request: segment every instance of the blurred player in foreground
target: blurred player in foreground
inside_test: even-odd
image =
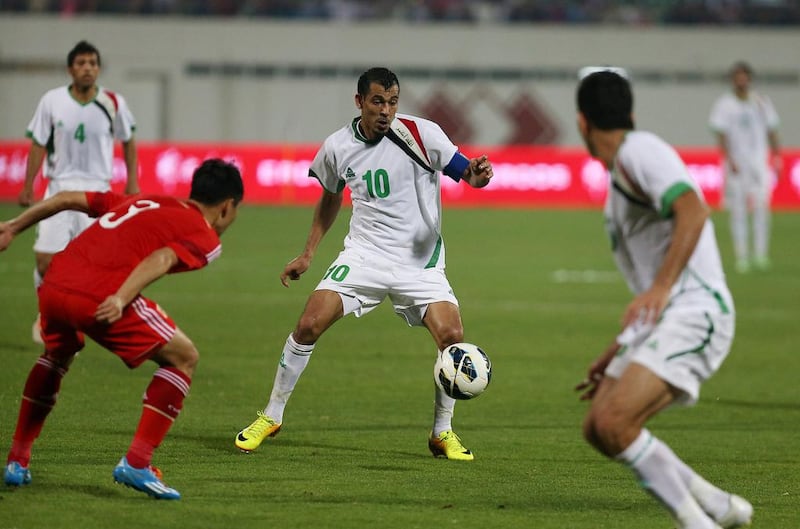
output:
[[[189,200],[144,194],[127,197],[108,192],[63,191],[29,208],[15,219],[0,223],[0,250],[7,248],[15,235],[37,222],[65,210],[81,211],[98,219],[62,252],[56,255],[38,292],[45,350],[28,375],[4,476],[7,486],[27,485],[32,480],[29,465],[33,445],[57,399],[61,383],[76,354],[85,346],[84,334],[118,356],[131,369],[150,359],[159,366],[145,392],[141,418],[128,451],[113,471],[114,480],[159,499],[180,499],[179,492],[162,484],[159,471],[151,466],[152,455],[179,414],[188,391],[199,354],[193,343],[157,304],[139,294],[148,285],[167,274],[201,269],[221,255],[220,235],[236,218],[238,205],[243,196],[243,184],[237,167],[219,160],[207,160],[194,172]]]
[[[778,176],[783,168],[777,131],[780,123],[778,115],[770,99],[750,88],[752,77],[752,68],[746,62],[737,62],[730,70],[732,90],[719,97],[712,108],[709,120],[711,129],[715,132],[724,161],[725,177],[725,204],[730,212],[730,224],[736,261],[735,265],[737,272],[746,273],[752,269],[765,270],[770,266],[769,256],[770,208],[773,184],[773,168]],[[752,254],[749,248],[749,211],[752,211]]]
[[[645,427],[646,421],[670,405],[692,405],[697,401],[701,383],[714,374],[728,354],[734,334],[734,304],[724,277],[714,231],[702,194],[675,150],[653,133],[633,130],[633,96],[624,72],[599,69],[583,77],[577,89],[578,127],[590,154],[604,164],[611,178],[604,214],[615,260],[634,295],[622,318],[623,330],[590,367],[586,379],[577,386],[583,398],[593,400],[583,426],[585,439],[604,455],[630,467],[641,485],[669,510],[680,529],[703,529],[734,528],[749,524],[753,507],[744,499],[721,490],[698,475]]]
[[[88,42],[80,41],[67,54],[67,70],[72,79],[72,83],[48,91],[41,98],[26,133],[31,140],[27,161],[26,177],[17,201],[23,206],[30,206],[34,200],[34,181],[40,169],[48,183],[45,198],[61,191],[109,191],[112,178],[114,142],[121,141],[127,174],[125,194],[138,193],[137,155],[134,138],[135,120],[123,96],[96,84],[101,70],[100,50]],[[34,286],[38,289],[53,257],[94,220],[80,211],[64,211],[38,224],[34,249],[36,264],[34,271]],[[33,341],[42,344],[39,316],[33,324]]]
[[[303,252],[285,266],[280,279],[285,286],[306,272],[322,239],[339,213],[345,186],[350,188],[353,207],[349,232],[344,241],[344,248],[311,294],[293,332],[288,337],[282,351],[269,402],[254,422],[237,435],[235,445],[243,451],[255,450],[263,440],[278,433],[282,423],[285,406],[321,335],[337,321],[351,312],[360,317],[374,309],[388,296],[396,312],[411,326],[426,326],[439,350],[463,340],[464,333],[458,303],[445,274],[445,251],[441,233],[440,171],[457,182],[462,180],[474,188],[486,186],[494,173],[486,155],[470,159],[462,155],[436,123],[409,115],[397,114],[401,86],[395,74],[386,68],[371,68],[358,79],[355,103],[361,114],[327,138],[312,163],[308,176],[318,179],[323,188]],[[454,432],[451,424],[455,400],[437,388],[435,395],[434,422],[428,445],[433,455],[469,461],[475,457]]]

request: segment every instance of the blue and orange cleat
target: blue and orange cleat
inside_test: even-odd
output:
[[[154,470],[160,475],[161,471],[150,466],[138,469],[131,466],[128,462],[126,457],[123,457],[113,471],[113,477],[115,482],[119,483],[145,493],[156,499],[162,499],[177,500],[181,498],[180,493],[176,490],[165,485],[154,471]]]

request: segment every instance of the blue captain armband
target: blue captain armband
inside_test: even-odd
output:
[[[443,170],[443,173],[457,182],[460,181],[463,176],[465,171],[469,166],[469,159],[464,155],[458,151],[457,151],[447,165]]]

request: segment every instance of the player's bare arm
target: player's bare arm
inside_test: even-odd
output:
[[[164,247],[155,251],[137,265],[119,288],[116,293],[106,298],[98,307],[95,313],[95,318],[102,323],[113,323],[121,318],[124,309],[144,288],[169,272],[178,262],[178,257],[174,250],[168,247]]]
[[[709,207],[692,191],[687,191],[675,200],[672,207],[674,229],[671,241],[652,286],[633,300],[628,306],[623,317],[623,328],[639,320],[645,323],[655,323],[668,303],[671,289],[693,253],[709,215]]]
[[[723,133],[716,133],[718,145],[721,152],[724,160],[727,161],[729,168],[732,173],[738,173],[738,168],[736,164],[730,155],[728,144],[727,136]]]
[[[483,155],[479,157],[470,159],[469,164],[462,178],[464,180],[471,186],[475,188],[480,188],[485,187],[493,176],[493,171],[491,163],[488,159],[488,155]]]
[[[124,158],[126,167],[127,175],[125,190],[125,194],[136,194],[140,192],[138,181],[138,162],[136,146],[134,138],[131,138],[130,140],[122,144]]]
[[[88,212],[89,207],[85,192],[79,191],[58,192],[59,193],[30,207],[18,216],[10,220],[0,224],[0,251],[8,247],[15,236],[36,223],[61,211],[68,210],[74,210]]]
[[[309,234],[302,254],[295,258],[286,265],[280,276],[281,283],[285,286],[289,286],[288,280],[297,280],[309,267],[319,244],[334,222],[341,208],[343,197],[343,192],[334,193],[324,190],[321,197],[316,206]]]
[[[18,196],[18,203],[22,206],[30,206],[34,201],[34,181],[40,169],[46,153],[46,148],[32,140],[28,155],[26,169],[26,176],[23,187]]]
[[[770,130],[767,134],[769,146],[770,146],[771,156],[770,163],[776,174],[777,179],[781,177],[783,169],[783,160],[781,154],[780,143],[778,135],[775,130]]]

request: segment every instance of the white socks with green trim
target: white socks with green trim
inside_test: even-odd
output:
[[[669,509],[681,529],[715,529],[719,527],[708,515],[718,519],[727,511],[729,494],[715,487],[698,475],[677,457],[668,446],[654,436],[646,429],[642,429],[640,435],[621,453],[615,459],[624,463],[638,476],[640,485]]]
[[[276,373],[269,401],[263,413],[278,423],[282,423],[284,410],[294,388],[309,361],[314,348],[314,344],[310,345],[298,344],[290,333],[285,343]]]

